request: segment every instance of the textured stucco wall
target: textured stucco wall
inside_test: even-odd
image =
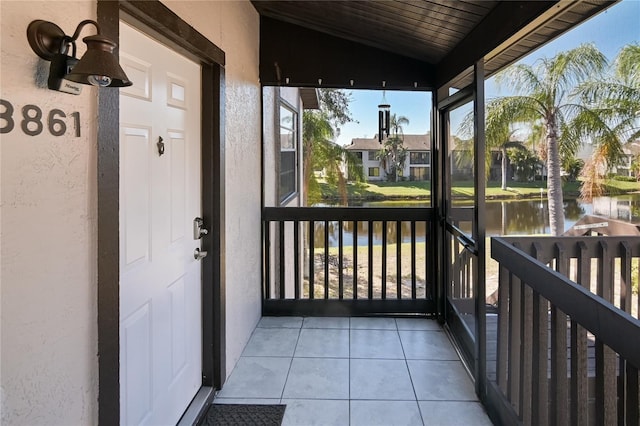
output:
[[[97,90],[86,86],[79,97],[45,89],[48,63],[38,59],[29,47],[25,36],[27,24],[34,19],[50,19],[70,34],[80,20],[96,18],[96,2],[92,0],[74,2],[1,0],[0,5],[1,56],[0,69],[0,97],[12,102],[18,116],[26,103],[39,106],[46,114],[54,107],[68,113],[80,112],[81,137],[74,137],[70,129],[65,136],[55,137],[45,132],[38,136],[25,136],[18,123],[12,132],[0,136],[0,175],[1,325],[0,369],[2,425],[97,425],[97,312],[96,151]],[[260,316],[260,128],[260,89],[258,80],[259,18],[249,1],[210,2],[176,1],[164,3],[226,52],[225,152],[226,208],[227,360],[227,375],[231,371]],[[78,43],[79,54],[83,53],[83,43]]]
[[[96,181],[96,89],[86,86],[78,97],[45,89],[49,63],[41,60],[30,49],[25,35],[27,26],[34,18],[55,21],[66,33],[72,33],[79,21],[96,17],[96,2],[0,1],[1,61],[0,97],[14,105],[15,129],[0,136],[0,172],[2,185],[0,235],[1,252],[1,361],[2,425],[96,425],[97,402]],[[56,107],[68,115],[75,111],[80,113],[81,137],[75,137],[69,128],[64,136],[56,137],[46,132],[47,113]],[[20,126],[22,107],[28,104],[36,105],[44,111],[44,131],[39,136],[26,136]],[[84,44],[79,42],[79,53],[84,52]],[[71,127],[72,119],[66,118],[67,125]]]
[[[260,155],[261,133],[261,115],[260,111],[261,95],[258,72],[259,58],[259,16],[249,1],[162,1],[172,10],[224,51],[226,55],[225,78],[225,169],[226,197],[225,204],[226,227],[225,231],[226,305],[226,358],[227,376],[231,372],[261,315],[261,211],[261,159]]]

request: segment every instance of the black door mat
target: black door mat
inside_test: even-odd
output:
[[[204,426],[280,426],[285,412],[286,405],[220,404],[211,404],[199,425]]]

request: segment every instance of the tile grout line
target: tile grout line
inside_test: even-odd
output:
[[[289,366],[283,387],[281,393],[280,400],[280,404],[282,404],[283,397],[284,395],[284,391],[286,387],[288,381],[296,351],[302,329],[303,323],[302,323],[298,331],[298,336],[296,340],[296,341],[289,365]],[[303,317],[303,321],[304,323],[304,319]],[[286,408],[285,411],[286,413]]]
[[[396,324],[398,338],[400,342],[403,353],[405,363],[411,384],[417,408],[420,415],[420,419],[423,425],[425,425],[424,418],[420,406],[414,384],[413,379],[408,363],[407,357],[402,339],[397,324],[397,319]]]

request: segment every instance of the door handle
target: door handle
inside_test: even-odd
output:
[[[208,252],[206,251],[202,251],[198,248],[197,247],[194,251],[194,259],[199,260],[200,260],[207,256],[208,254]]]
[[[202,218],[198,217],[196,217],[193,221],[193,236],[194,240],[197,240],[203,238],[201,237],[208,234],[208,230],[204,228],[204,222]]]

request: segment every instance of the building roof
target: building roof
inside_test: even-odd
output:
[[[410,151],[426,151],[430,149],[430,134],[428,133],[423,135],[410,135],[408,134],[403,136],[403,145]],[[379,150],[382,145],[378,140],[378,136],[377,134],[372,138],[354,138],[350,145],[346,146],[345,149],[355,151],[364,151]]]
[[[320,109],[319,103],[319,99],[318,92],[316,88],[300,88],[300,94],[302,101],[304,109]]]

